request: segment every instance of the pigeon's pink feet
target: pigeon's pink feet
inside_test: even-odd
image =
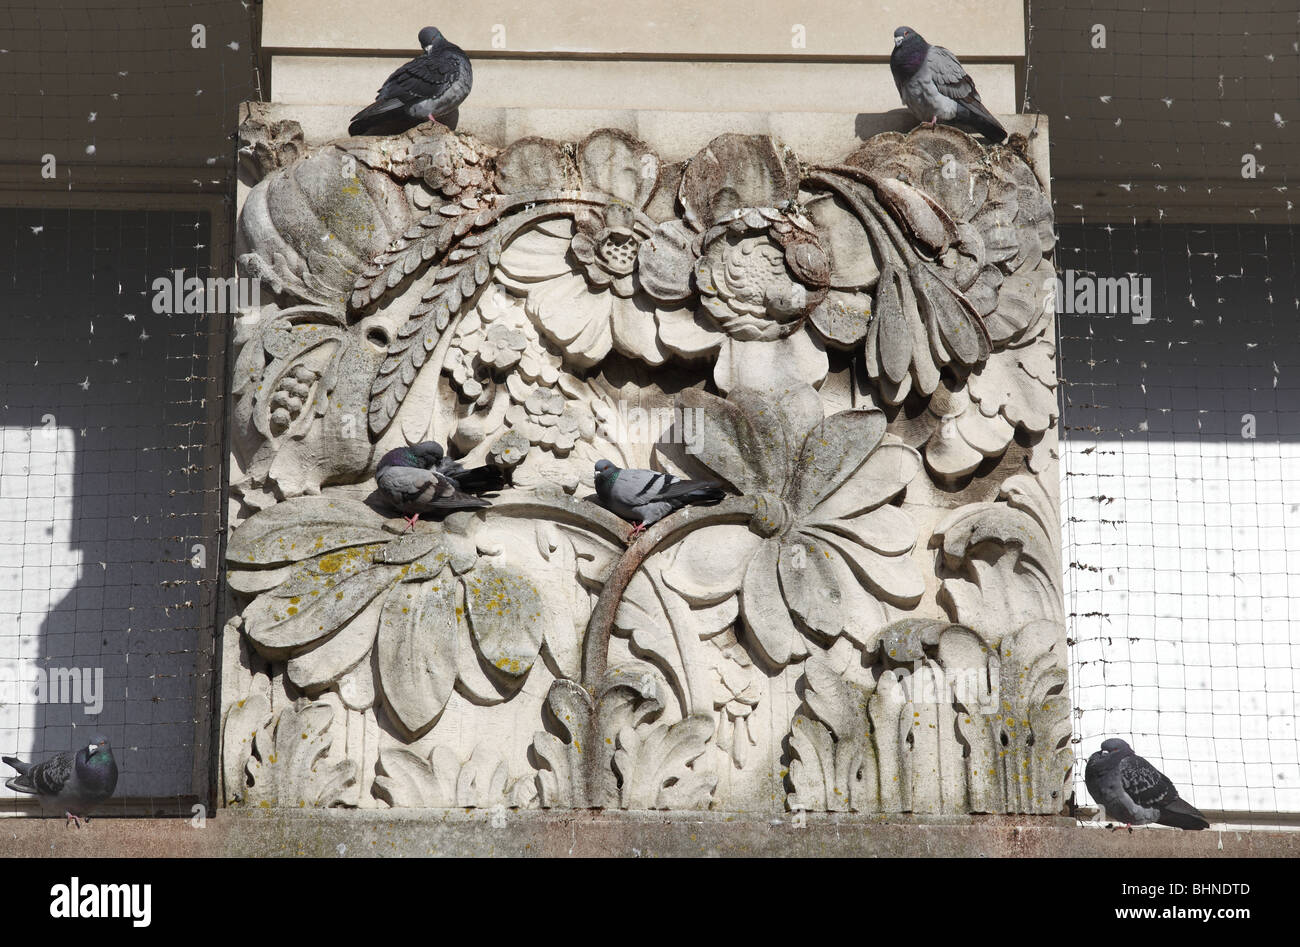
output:
[[[631,531],[629,535],[629,542],[634,541],[643,533],[645,532],[646,528],[644,522],[638,522]]]
[[[405,532],[409,532],[414,529],[419,517],[419,513],[413,514],[405,518],[408,525]]]
[[[65,815],[69,821],[69,824],[74,824],[79,830],[84,820],[82,818],[70,812],[65,811]]]
[[[932,117],[932,119],[927,122],[921,122],[922,126],[928,128],[933,128],[937,126],[937,115]]]

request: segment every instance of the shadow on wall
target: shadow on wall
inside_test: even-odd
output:
[[[1058,296],[1063,432],[1066,438],[1155,440],[1215,438],[1232,441],[1300,440],[1300,283],[1297,260],[1300,244],[1293,227],[1171,226],[1135,228],[1072,225],[1060,228],[1057,261],[1061,292]],[[1108,312],[1096,312],[1099,297],[1113,298],[1112,283],[1099,287],[1101,278],[1125,283],[1122,301]]]
[[[153,278],[176,269],[206,273],[208,222],[196,213],[0,210],[0,228],[9,251],[0,258],[0,281],[5,285],[0,319],[0,612],[0,752],[38,759],[83,744],[98,730],[111,739],[121,775],[116,797],[164,799],[193,792],[196,651],[212,644],[205,608],[215,564],[198,571],[190,561],[200,536],[200,514],[219,500],[204,493],[201,450],[209,432],[203,387],[208,343],[201,316],[155,314],[147,291]]]

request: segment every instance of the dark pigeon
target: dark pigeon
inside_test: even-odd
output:
[[[468,95],[472,86],[472,66],[463,50],[446,40],[435,27],[426,27],[419,32],[418,41],[424,52],[392,73],[378,92],[375,102],[356,114],[349,125],[350,136],[397,133],[426,121],[434,121],[455,111]]]
[[[932,126],[938,122],[967,126],[979,132],[991,143],[999,143],[1006,138],[1007,132],[983,104],[972,80],[955,56],[946,48],[930,45],[916,32],[907,27],[899,27],[894,32],[895,46],[890,58],[890,67],[903,104],[924,124]]]
[[[684,480],[665,473],[639,469],[621,469],[608,460],[600,460],[595,465],[595,485],[600,504],[622,518],[637,524],[631,535],[636,536],[647,527],[671,513],[688,505],[715,505],[727,496],[719,484],[710,481]]]
[[[7,755],[1,759],[20,774],[6,780],[6,787],[18,792],[36,795],[46,811],[62,811],[69,821],[80,827],[82,821],[88,821],[88,812],[112,796],[118,780],[118,769],[107,737],[97,733],[84,748],[59,754],[41,763],[28,763]]]
[[[456,511],[491,507],[491,502],[473,494],[498,490],[504,486],[504,475],[499,469],[486,466],[468,469],[447,457],[438,442],[429,441],[388,451],[378,463],[376,479],[379,491],[387,503],[406,516],[412,528],[421,513],[442,514]]]
[[[1085,771],[1085,783],[1092,798],[1104,807],[1108,818],[1123,821],[1129,826],[1153,823],[1191,830],[1207,829],[1210,823],[1199,811],[1180,798],[1175,787],[1168,778],[1143,758],[1137,755],[1125,741],[1111,737],[1103,742],[1100,750],[1089,757]]]

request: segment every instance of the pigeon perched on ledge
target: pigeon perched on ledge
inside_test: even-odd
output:
[[[376,482],[380,493],[389,505],[405,515],[412,529],[421,513],[443,514],[456,511],[491,507],[491,502],[473,494],[500,490],[504,485],[504,475],[498,468],[485,466],[468,469],[445,456],[443,449],[436,441],[426,441],[407,447],[395,448],[384,455],[379,462],[376,473]]]
[[[41,763],[28,763],[13,757],[2,757],[3,761],[20,774],[5,781],[9,789],[23,793],[37,795],[44,809],[64,812],[67,819],[79,828],[93,808],[111,797],[117,785],[118,771],[107,737],[97,733],[84,748],[59,754]]]
[[[349,136],[394,133],[403,131],[426,120],[434,122],[451,113],[466,99],[472,87],[472,67],[466,54],[457,46],[451,43],[434,27],[425,27],[419,32],[418,41],[424,52],[392,73],[378,92],[375,102],[356,114],[349,125]]]
[[[637,523],[631,535],[636,537],[647,527],[671,513],[688,505],[715,505],[725,498],[726,494],[719,484],[709,481],[685,480],[666,473],[640,469],[621,469],[609,461],[603,459],[595,463],[595,486],[600,504],[623,519]]]
[[[890,58],[890,67],[903,104],[924,124],[931,127],[940,122],[967,126],[981,133],[990,142],[996,144],[1006,139],[1007,132],[983,104],[971,78],[953,54],[945,48],[930,45],[910,27],[899,27],[894,32],[895,46]]]
[[[1103,742],[1100,750],[1089,757],[1085,771],[1085,783],[1092,798],[1104,807],[1108,818],[1124,821],[1128,826],[1154,823],[1191,830],[1208,829],[1209,823],[1199,811],[1180,798],[1175,787],[1169,779],[1145,759],[1137,755],[1125,741],[1111,737]]]

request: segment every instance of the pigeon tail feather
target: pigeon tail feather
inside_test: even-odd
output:
[[[460,489],[472,493],[494,491],[503,489],[505,485],[505,478],[503,472],[498,468],[487,466],[482,466],[466,470],[462,470],[450,475]]]
[[[1202,830],[1208,828],[1210,824],[1201,812],[1180,798],[1162,807],[1160,815],[1156,820],[1158,824],[1189,830]]]
[[[350,136],[358,136],[367,134],[370,130],[380,127],[386,122],[405,117],[404,113],[405,103],[397,99],[388,99],[373,103],[353,116],[349,125],[348,132]]]

